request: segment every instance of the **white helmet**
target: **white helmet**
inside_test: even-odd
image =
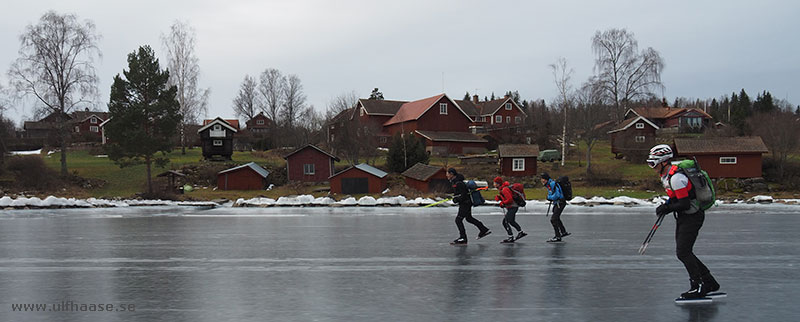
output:
[[[660,163],[668,161],[673,158],[673,152],[672,148],[668,145],[664,144],[660,144],[655,146],[650,150],[647,161],[648,165],[652,168],[654,168]]]

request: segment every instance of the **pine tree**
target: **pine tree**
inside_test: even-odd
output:
[[[470,100],[470,95],[468,91],[466,92],[465,93],[463,100],[467,101]]]
[[[800,105],[798,105],[796,110],[795,113],[796,115],[800,115]]]
[[[759,113],[767,113],[772,112],[776,110],[776,105],[775,107],[774,101],[771,95],[768,91],[763,91],[763,93],[758,95],[756,100],[753,104],[753,111]]]
[[[374,88],[371,93],[369,99],[374,100],[383,100],[384,98],[383,93],[379,91],[379,88]]]
[[[177,88],[168,86],[169,72],[161,70],[153,51],[149,46],[144,46],[128,55],[128,70],[123,70],[124,78],[117,74],[111,87],[109,109],[111,119],[105,127],[106,133],[110,143],[106,147],[110,159],[122,167],[140,164],[146,164],[148,193],[152,195],[151,165],[165,166],[170,160],[164,155],[172,150],[171,140],[175,135],[182,118],[179,112],[180,106],[176,98]],[[162,156],[155,156],[156,152],[161,152]]]

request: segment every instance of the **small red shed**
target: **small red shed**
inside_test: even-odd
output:
[[[287,162],[287,176],[289,181],[316,182],[322,182],[327,181],[333,174],[334,162],[341,159],[313,145],[307,145],[283,157]]]
[[[251,162],[246,164],[218,172],[217,187],[221,190],[261,190],[265,188],[267,183],[266,179],[269,174],[269,172],[253,162]]]
[[[761,137],[723,137],[704,139],[693,139],[677,138],[673,140],[677,157],[696,158],[701,168],[707,172],[711,178],[749,178],[762,177],[762,154],[769,152]]]
[[[405,181],[408,186],[423,192],[445,192],[451,189],[450,184],[446,177],[446,171],[443,167],[439,167],[428,165],[422,163],[418,163],[413,166],[402,173],[405,177]]]
[[[538,145],[515,144],[503,144],[498,147],[499,160],[500,164],[501,176],[507,176],[514,177],[533,176],[537,174],[537,160],[539,153],[539,149]]]
[[[381,170],[363,163],[360,163],[336,174],[329,179],[332,193],[355,194],[379,193],[386,189],[387,185],[386,181],[387,173]]]

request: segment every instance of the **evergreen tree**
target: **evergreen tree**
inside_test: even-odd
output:
[[[147,45],[128,55],[128,70],[123,70],[124,79],[117,73],[110,91],[109,112],[112,119],[105,127],[106,133],[110,143],[106,146],[109,158],[122,167],[140,164],[146,164],[148,194],[152,194],[151,165],[164,166],[170,161],[165,155],[172,150],[171,138],[175,135],[182,118],[179,112],[180,106],[176,98],[177,87],[168,85],[169,73],[161,69],[152,49]],[[161,156],[156,156],[156,152],[161,152]]]
[[[384,98],[383,94],[379,90],[379,88],[374,88],[370,95],[369,99],[376,100],[383,100]]]
[[[429,156],[425,148],[424,142],[414,135],[404,135],[396,134],[393,138],[387,156],[387,165],[392,172],[401,173],[417,163],[422,163],[427,164],[429,161]]]
[[[491,98],[489,99],[494,100],[496,99],[494,92],[491,93]]]
[[[712,99],[711,103],[709,108],[710,114],[715,121],[719,121],[723,120],[723,116],[722,118],[723,113],[721,110],[719,102],[715,99]]]
[[[800,115],[800,105],[798,105],[795,112],[796,115]]]
[[[775,111],[777,109],[774,103],[773,97],[771,95],[768,91],[763,91],[763,93],[758,95],[756,100],[753,104],[753,111],[759,113],[767,113]]]
[[[470,96],[469,92],[467,91],[464,96],[463,100],[467,101],[471,99]]]

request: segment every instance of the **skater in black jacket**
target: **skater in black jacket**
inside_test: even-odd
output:
[[[482,222],[474,218],[471,213],[472,203],[468,190],[464,182],[464,176],[460,174],[453,168],[449,168],[446,175],[452,186],[454,193],[452,201],[458,205],[458,213],[455,222],[459,232],[459,238],[453,241],[452,244],[467,244],[467,237],[465,227],[463,223],[464,220],[476,226],[479,230],[478,239],[482,238],[490,234],[491,232]]]

